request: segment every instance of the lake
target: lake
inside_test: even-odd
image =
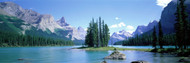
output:
[[[113,52],[114,51],[89,51],[77,49],[70,49],[76,47],[81,47],[79,46],[62,46],[60,47],[6,47],[0,48],[0,63],[99,63],[105,59],[102,59],[106,56],[107,56]],[[130,63],[131,61],[142,60],[149,61],[147,62],[154,63],[180,63],[178,62],[177,61],[181,58],[179,57],[175,57],[171,55],[167,54],[154,53],[150,52],[134,51],[119,51],[122,53],[126,54],[126,60],[105,60],[109,63]],[[134,48],[136,47],[135,46],[127,46],[128,48]],[[19,58],[23,58],[25,60],[18,60]],[[139,46],[145,48],[147,47],[148,48],[150,47],[144,46]],[[123,47],[121,46],[113,46],[116,47]],[[140,47],[136,46],[138,49]],[[125,48],[126,46],[122,46]],[[179,62],[181,63],[183,63],[183,62]]]

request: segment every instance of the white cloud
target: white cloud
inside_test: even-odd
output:
[[[122,22],[121,22],[117,25],[120,27],[127,26]]]
[[[119,20],[120,18],[119,17],[115,17],[115,20]]]
[[[173,0],[157,0],[157,2],[156,2],[158,6],[161,6],[163,8],[167,6],[168,4],[169,3]]]
[[[132,30],[128,30],[126,31],[132,34],[134,31]]]
[[[130,25],[129,26],[128,24],[127,29],[134,29],[134,27]]]
[[[120,22],[119,24],[115,24],[110,26],[110,28],[115,28],[122,27],[126,26],[124,22]]]
[[[110,28],[117,28],[119,26],[116,24],[112,25],[111,24]]]
[[[135,30],[135,28],[133,26],[129,25],[127,25],[126,29],[128,30],[126,31],[132,34]]]
[[[87,31],[89,29],[86,28],[83,30]]]

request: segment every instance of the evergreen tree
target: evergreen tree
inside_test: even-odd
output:
[[[90,33],[90,27],[87,28],[87,33],[85,37],[85,45],[89,45],[90,41],[90,37],[89,39],[90,35],[89,37]],[[90,23],[89,24],[90,26]]]
[[[90,47],[94,47],[94,38],[93,27],[93,23],[94,25],[93,20],[90,24],[89,29],[89,35],[88,39],[89,37],[89,42],[88,46]]]
[[[95,41],[94,45],[95,43],[96,47],[100,47],[97,45],[99,45],[98,40],[98,22],[94,23],[94,32],[95,36],[94,41],[95,39],[94,43]]]
[[[109,35],[109,29],[107,25],[108,24],[104,25],[104,21],[101,22],[101,18],[99,18],[99,27],[98,24],[98,20],[95,24],[94,21],[94,20],[93,18],[89,25],[87,32],[87,34],[85,38],[85,45],[88,45],[88,47],[92,47],[96,46],[97,47],[101,46],[102,47],[107,46],[109,38],[111,38],[107,35]]]
[[[107,24],[105,24],[105,29],[104,27],[105,31],[105,46],[107,46],[109,41],[110,37],[109,29]]]
[[[152,40],[153,44],[154,49],[158,49],[156,47],[157,40],[156,31],[156,27],[154,25],[153,35],[152,33],[153,37],[153,42]]]
[[[185,3],[186,0],[180,0],[180,5],[179,3],[181,10],[181,16],[183,24],[183,26],[184,30],[183,28],[184,36],[184,40],[183,38],[184,42],[183,40],[184,49],[188,48],[187,47],[188,37],[188,23],[189,25],[188,21],[187,17],[188,19],[188,15],[186,11],[186,7],[184,3]]]
[[[183,36],[183,31],[182,33],[183,29],[183,25],[181,16],[181,12],[179,11],[181,11],[179,3],[177,1],[177,12],[175,13],[176,17],[176,21],[177,21],[175,24],[176,34],[177,44],[179,48],[182,48],[182,44],[181,43]]]
[[[101,23],[101,17],[99,17],[99,43],[101,47],[102,45],[101,46],[102,42],[102,26],[101,28],[102,24],[101,25],[102,21]]]
[[[184,5],[185,0],[180,0],[178,1],[177,2],[177,10],[175,14],[176,16],[176,21],[177,21],[175,25],[176,33],[177,44],[180,49],[185,48],[186,50],[187,46],[189,37],[188,33],[189,35],[189,24],[187,18],[188,16],[186,12],[186,8],[185,3]]]
[[[91,39],[90,42],[91,40],[90,44],[91,48],[92,46],[93,48],[96,43],[96,37],[95,28],[94,24],[95,26],[94,19],[92,19],[91,27],[90,28],[91,31],[90,36],[91,34],[90,39]]]
[[[104,24],[104,20],[102,20],[102,47],[104,47],[106,43],[105,42],[105,29]]]
[[[160,48],[163,48],[163,33],[162,29],[161,22],[159,22],[159,42]]]

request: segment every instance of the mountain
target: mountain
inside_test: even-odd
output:
[[[85,29],[79,26],[78,29],[77,29],[80,34],[78,35],[83,38],[82,39],[82,40],[86,40],[84,39],[86,35],[86,33],[87,33]]]
[[[121,30],[123,31],[115,32],[111,35],[108,45],[109,44],[114,44],[116,42],[124,40],[130,38],[128,37],[132,37],[132,33],[131,35],[130,33],[125,31],[126,30]]]
[[[49,15],[42,15],[34,11],[26,9],[24,9],[18,5],[14,3],[10,2],[1,2],[0,5],[0,9],[5,12],[7,12],[5,13],[11,16],[14,16],[18,18],[23,20],[24,22],[25,20],[25,23],[29,24],[35,27],[44,31],[47,29],[51,31],[52,32],[54,32],[54,29],[59,28],[61,28],[61,26],[57,25],[57,24],[54,20],[53,16]]]
[[[153,29],[153,27],[157,25],[158,23],[159,22],[155,20],[151,22],[147,25],[148,26],[142,25],[138,26],[136,30],[134,31],[136,32],[133,32],[134,37],[136,35],[140,35]]]
[[[63,16],[60,20],[56,21],[57,23],[58,24],[63,27],[65,26],[69,26],[68,22],[67,24],[64,17]]]
[[[175,24],[176,23],[175,19],[176,19],[175,15],[177,8],[177,0],[173,0],[163,9],[160,20],[162,27],[163,33],[166,34],[175,33],[174,23]],[[156,25],[156,30],[158,33],[158,22],[157,21],[153,21],[152,25],[151,23],[147,24],[149,25],[147,26],[142,25],[144,26],[138,26],[136,30],[133,34],[134,35],[139,34],[137,35],[142,34],[149,34],[154,31],[153,30],[154,25]],[[190,0],[186,0],[185,5],[186,3],[187,8],[186,9],[188,16],[189,21],[190,19]]]
[[[15,17],[6,16],[4,15],[0,15],[0,28],[1,26],[0,31],[5,31],[19,33],[23,33],[21,31],[23,30],[22,25],[28,25],[23,23],[24,21],[19,19]]]
[[[174,25],[176,22],[175,20],[176,18],[174,14],[176,13],[177,7],[177,2],[175,1],[171,1],[164,9],[162,12],[160,21],[161,21],[163,32],[166,34],[170,33],[174,33],[175,32]],[[186,2],[185,3],[187,7],[186,10],[188,14],[188,15],[190,21],[190,0],[186,0]]]
[[[60,25],[63,29],[68,31],[68,34],[66,36],[67,38],[71,38],[71,40],[85,40],[86,31],[81,27],[79,26],[77,30],[76,28],[71,26],[67,23],[66,22],[64,17],[63,16],[60,20],[56,21],[58,25]]]
[[[131,34],[128,32],[127,32],[124,30],[118,32],[114,32],[111,36],[109,42],[109,44],[114,44],[116,42],[124,40],[129,38],[130,37],[134,37],[136,35],[140,35],[147,32],[152,30],[154,26],[156,26],[158,23],[159,22],[155,20],[151,22],[147,25],[148,26],[142,25],[138,26],[136,30],[134,30],[136,31]]]
[[[49,37],[54,37],[62,39],[70,40],[74,41],[81,40],[79,41],[84,41],[85,38],[84,37],[86,31],[82,28],[76,29],[76,28],[71,26],[67,23],[66,22],[64,17],[63,16],[60,20],[56,21],[55,21],[53,16],[45,14],[41,14],[36,12],[32,10],[24,9],[18,5],[12,2],[0,2],[0,15],[10,16],[10,20],[13,16],[16,19],[21,19],[23,21],[21,25],[20,23],[20,27],[15,27],[17,28],[13,27],[15,28],[13,29],[20,28],[20,30],[16,32],[18,32],[24,34],[34,35],[38,35],[41,36],[41,35],[38,34],[42,34],[42,36],[46,36],[48,36],[45,34],[49,34]],[[10,22],[9,24],[11,24]],[[11,27],[10,29],[12,29]],[[80,33],[81,32],[83,33]],[[80,37],[81,36],[83,37]]]

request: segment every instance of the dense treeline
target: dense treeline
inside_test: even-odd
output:
[[[189,20],[188,17],[188,15],[186,11],[186,7],[184,3],[185,3],[186,0],[179,0],[177,3],[177,10],[175,14],[176,18],[176,25],[175,23],[176,34],[177,42],[176,43],[179,49],[184,49],[182,48],[186,49],[189,44],[190,34],[190,24],[188,20]]]
[[[173,45],[177,48],[175,49],[184,49],[188,48],[189,45],[190,47],[190,42],[188,41],[190,38],[190,22],[188,20],[188,15],[186,11],[186,7],[184,3],[186,1],[184,0],[179,0],[177,3],[177,10],[175,14],[176,18],[176,24],[174,25],[175,27],[176,33],[170,34],[166,34],[164,35],[162,31],[162,26],[160,22],[159,22],[158,26],[159,24],[158,29],[160,31],[156,32],[156,27],[154,27],[153,32],[152,34],[144,34],[140,36],[137,35],[136,37],[130,38],[128,40],[122,41],[123,43],[123,45],[152,45],[156,50],[156,46],[159,45],[161,49],[162,47],[163,49],[163,45]]]
[[[0,31],[0,47],[16,46],[56,46],[54,45],[58,46],[71,45],[73,45],[73,42],[71,41],[66,41],[59,39],[46,38],[42,37],[33,36],[27,35],[21,35],[17,33],[5,31]]]
[[[153,45],[154,42],[157,46],[158,44],[158,39],[155,40],[157,41],[153,41],[153,36],[151,35],[142,35],[140,36],[132,37],[126,40],[120,42],[122,42],[122,45],[127,46],[148,46]],[[175,45],[176,39],[176,38],[175,34],[166,34],[168,35],[164,35],[163,38],[163,45]],[[158,38],[157,36],[156,38]]]
[[[151,45],[152,43],[152,37],[149,35],[143,35],[139,36],[137,35],[134,37],[132,37],[124,41],[123,40],[123,44],[124,46],[129,45],[140,46],[141,45],[145,46],[146,45]]]
[[[92,19],[92,20],[89,24],[88,31],[87,29],[87,34],[85,38],[85,45],[87,45],[89,47],[104,47],[108,45],[108,43],[110,36],[109,29],[107,24],[104,24],[104,20],[100,19],[102,18],[100,16],[99,18],[96,23],[95,21],[94,23],[94,19]]]

